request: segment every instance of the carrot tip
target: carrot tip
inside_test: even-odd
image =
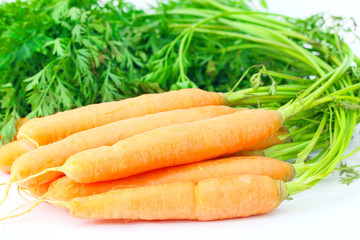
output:
[[[289,197],[289,194],[287,190],[284,182],[280,180],[274,180],[277,188],[278,190],[278,204],[279,204],[287,198]]]
[[[27,189],[20,186],[16,186],[18,187],[18,191],[19,195],[25,200],[27,201],[31,201],[27,199],[21,194],[23,193],[30,197],[35,198],[35,199],[40,197],[33,195],[35,194],[29,193],[31,192]]]
[[[40,199],[35,201],[25,203],[16,208],[10,212],[7,216],[0,219],[0,222],[5,220],[8,219],[18,217],[23,215],[31,211],[35,208],[40,204],[46,200],[44,199]],[[25,211],[18,214],[10,215],[12,213],[16,211],[24,206],[28,204],[31,204],[29,203],[34,203],[34,205],[30,207],[30,208]]]
[[[12,182],[7,182],[9,183],[5,183],[7,184],[7,188],[6,188],[4,197],[3,198],[0,202],[0,205],[2,205],[6,199],[9,193],[11,185],[12,185]]]
[[[42,175],[49,172],[57,171],[61,171],[62,168],[60,167],[51,167],[53,168],[48,168],[36,174],[31,175],[28,177],[20,180],[12,181],[11,184],[16,184],[23,183],[30,180],[34,178]]]
[[[20,142],[23,146],[25,148],[29,150],[33,150],[34,149],[39,148],[39,144],[34,140],[25,134],[21,132],[20,131],[17,135],[17,140],[18,138]],[[28,142],[24,142],[25,138]]]
[[[29,196],[36,199],[37,197],[31,194],[30,192],[26,191],[26,189],[21,187],[22,186],[17,186],[17,191],[21,198],[23,198],[25,201],[30,202],[32,201],[30,200],[25,197],[24,197],[23,193],[24,193]]]

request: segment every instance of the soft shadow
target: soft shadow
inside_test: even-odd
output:
[[[157,224],[161,225],[181,223],[191,223],[204,224],[215,223],[219,221],[223,222],[228,221],[228,222],[233,221],[240,221],[243,219],[253,219],[262,218],[265,216],[271,216],[272,212],[264,214],[263,214],[246,217],[240,218],[234,218],[217,220],[207,221],[187,220],[135,220],[125,220],[121,219],[105,220],[86,220],[87,224],[105,225],[112,224],[133,225],[144,224]]]

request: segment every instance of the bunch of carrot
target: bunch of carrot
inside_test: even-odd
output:
[[[335,53],[326,45],[320,45],[295,31],[291,24],[277,25],[278,20],[256,12],[247,14],[213,0],[205,0],[198,3],[212,6],[217,10],[181,11],[168,11],[170,15],[187,15],[198,20],[194,25],[180,24],[175,26],[181,33],[168,47],[173,47],[179,42],[179,64],[184,68],[183,57],[191,44],[193,33],[226,36],[230,34],[251,43],[245,46],[268,50],[280,59],[294,60],[311,75],[315,76],[314,80],[263,70],[258,73],[300,83],[301,85],[261,86],[224,93],[207,92],[199,89],[189,89],[144,95],[119,101],[91,105],[40,118],[32,119],[21,126],[17,135],[18,140],[0,148],[0,169],[11,173],[3,203],[12,183],[39,198],[33,207],[43,202],[48,202],[60,207],[69,209],[74,217],[92,219],[177,219],[210,220],[249,216],[269,212],[278,206],[287,197],[312,187],[334,170],[339,162],[356,152],[359,148],[346,155],[344,153],[359,118],[358,108],[360,83],[355,81],[356,73],[353,66],[360,66],[360,60],[345,43],[331,46],[339,51]],[[282,106],[264,108],[263,103],[270,103],[280,98]],[[295,39],[311,44],[312,48],[308,49],[298,44]],[[312,159],[308,156],[316,150],[320,150]],[[180,68],[181,75],[185,80],[185,70]],[[167,54],[176,50],[166,49],[162,52]],[[248,108],[234,108],[230,106],[244,107]]]
[[[304,187],[295,182],[285,183],[293,179],[296,171],[298,175],[303,174],[306,167],[263,156],[247,156],[256,154],[256,150],[262,150],[280,143],[285,139],[279,135],[290,135],[283,127],[283,123],[304,110],[304,105],[310,107],[325,90],[328,85],[324,84],[301,101],[301,106],[297,100],[277,110],[237,108],[228,107],[236,100],[227,94],[208,92],[198,89],[187,89],[156,94],[150,94],[115,102],[96,104],[41,118],[32,119],[20,127],[17,136],[19,144],[27,150],[11,164],[11,174],[7,190],[15,183],[22,189],[27,191],[40,199],[35,203],[49,202],[60,207],[68,208],[74,217],[91,219],[180,219],[213,220],[247,216],[269,212],[275,208],[290,195],[302,190]],[[0,149],[2,155],[14,159],[10,154],[6,156],[7,144]],[[4,166],[10,162],[4,157],[1,161]]]
[[[268,212],[280,204],[288,195],[284,186],[284,181],[290,181],[295,175],[295,170],[291,164],[274,159],[260,156],[230,156],[242,151],[259,150],[280,142],[279,133],[283,118],[280,113],[272,110],[252,109],[238,109],[226,106],[228,102],[224,94],[212,93],[197,89],[187,89],[165,93],[145,95],[117,102],[98,104],[80,108],[46,117],[31,120],[22,126],[17,134],[19,141],[28,151],[15,160],[11,168],[11,176],[8,185],[15,183],[40,198],[39,202],[46,201],[70,209],[72,215],[83,218],[97,219],[101,218],[146,219],[187,219],[210,220],[246,216]],[[80,116],[70,121],[65,121],[73,116]],[[0,151],[6,152],[6,144]],[[43,131],[44,126],[50,126]]]

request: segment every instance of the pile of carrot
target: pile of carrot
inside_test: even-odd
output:
[[[41,118],[31,119],[19,128],[16,141],[0,148],[0,164],[2,171],[11,172],[7,192],[12,184],[17,184],[19,188],[38,198],[37,203],[48,202],[63,208],[67,208],[74,217],[89,219],[127,219],[158,220],[173,219],[214,220],[247,216],[265,213],[274,209],[289,195],[284,184],[295,177],[295,169],[292,164],[275,159],[262,156],[255,156],[256,151],[285,141],[279,136],[288,133],[283,125],[284,117],[280,111],[257,109],[241,109],[229,107],[225,95],[196,89],[185,89],[166,93],[150,94],[115,102],[92,105]],[[15,148],[8,147],[16,143]]]
[[[23,121],[18,131],[16,140],[0,147],[0,170],[11,173],[5,192],[1,205],[5,200],[13,183],[21,190],[36,198],[35,204],[25,212],[5,217],[0,220],[19,216],[30,211],[43,202],[50,203],[58,207],[68,209],[73,217],[89,219],[159,220],[174,219],[202,220],[207,221],[250,216],[270,212],[291,195],[310,188],[331,172],[342,158],[328,159],[326,145],[328,133],[321,135],[329,115],[323,113],[319,125],[314,125],[315,132],[309,134],[307,130],[312,128],[312,124],[289,129],[283,124],[313,117],[312,112],[307,110],[317,106],[319,101],[329,101],[327,96],[320,98],[336,77],[321,85],[316,82],[298,98],[275,110],[255,108],[235,108],[231,106],[236,99],[232,95],[205,91],[198,89],[187,89],[146,95],[113,102],[90,105],[44,117]],[[322,148],[325,153],[318,158],[305,162],[305,158],[311,151]],[[297,153],[297,160],[293,164],[276,158],[287,159]],[[285,147],[289,154],[281,156]]]
[[[55,44],[43,42],[43,48],[53,57],[40,62],[40,68],[7,81],[8,73],[1,84],[4,99],[0,114],[3,118],[1,130],[2,137],[0,151],[0,170],[10,174],[9,181],[0,184],[0,207],[7,197],[12,185],[36,198],[33,205],[23,212],[5,217],[1,220],[27,213],[43,202],[67,209],[74,217],[89,219],[163,220],[168,219],[215,220],[250,216],[270,212],[291,196],[312,187],[335,170],[340,170],[343,175],[341,181],[347,184],[360,177],[360,173],[355,170],[359,165],[347,166],[343,160],[360,150],[346,151],[356,127],[360,122],[360,60],[338,34],[339,23],[325,29],[313,20],[307,21],[252,10],[229,1],[205,0],[201,1],[176,1],[156,7],[152,13],[140,12],[129,14],[127,4],[114,4],[133,20],[124,22],[127,29],[129,24],[136,34],[129,34],[126,41],[137,44],[124,44],[124,62],[118,55],[117,47],[107,46],[106,42],[116,42],[119,36],[107,37],[103,44],[96,43],[92,49],[85,41],[76,41],[71,31],[71,43],[67,44],[66,34]],[[229,91],[222,93],[205,91],[197,88],[142,95],[122,100],[83,106],[84,104],[115,99],[126,90],[133,78],[149,92],[198,86],[211,91]],[[78,93],[77,88],[85,76],[96,83],[94,89],[89,83]],[[17,60],[17,55],[10,51],[4,59]],[[165,36],[158,36],[157,25],[148,22],[161,23],[160,33],[164,30]],[[88,48],[89,54],[78,54],[77,47],[84,47],[83,52]],[[52,111],[69,109],[75,106],[81,107],[51,115]],[[157,40],[152,45],[140,43],[153,38]],[[76,19],[60,13],[74,25]],[[112,57],[98,65],[99,57],[107,59],[107,53]],[[21,72],[14,62],[9,69]],[[55,95],[64,100],[55,105]],[[17,134],[13,142],[8,143],[17,128]],[[76,64],[77,71],[72,71],[73,60]],[[26,114],[28,118],[42,115],[32,119],[19,118]],[[131,96],[140,93],[129,89]],[[51,107],[45,107],[50,98]],[[19,91],[20,97],[12,101]]]

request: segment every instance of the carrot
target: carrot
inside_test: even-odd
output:
[[[84,219],[118,219],[151,220],[181,219],[198,220],[207,221],[249,216],[266,213],[277,207],[288,195],[283,181],[275,180],[267,176],[255,175],[237,175],[218,178],[214,178],[203,180],[195,184],[191,182],[183,182],[160,185],[115,190],[100,194],[81,198],[75,198],[68,203],[62,204],[69,209],[72,216]]]
[[[183,109],[211,105],[224,105],[227,100],[222,93],[207,92],[199,89],[182,89],[184,90],[174,91],[156,94],[146,94],[136,97],[114,102],[110,102],[90,105],[67,111],[58,113],[42,118],[32,119],[21,127],[18,134],[19,139],[25,147],[31,150],[39,146],[46,145],[50,143],[58,141],[72,134],[116,121],[141,116],[148,114],[178,109]]]
[[[44,194],[48,191],[49,187],[52,182],[46,182],[48,183],[44,183],[34,187],[26,189],[25,190],[29,191],[29,193],[36,197],[43,197]]]
[[[294,168],[291,164],[275,159],[263,157],[234,157],[230,158],[226,158],[206,161],[184,165],[159,169],[129,177],[110,181],[100,182],[87,184],[77,183],[72,181],[67,177],[62,177],[52,182],[43,198],[61,201],[69,201],[76,197],[83,197],[106,192],[115,189],[134,187],[139,187],[164,184],[176,182],[191,182],[196,183],[202,180],[215,177],[220,177],[234,175],[254,174],[255,175],[265,175],[277,180],[281,180],[286,182],[292,180],[295,174]]]
[[[0,147],[0,170],[7,173],[10,173],[13,162],[19,157],[28,152],[28,150],[22,147],[22,146],[19,141],[14,141]]]
[[[234,113],[209,119],[189,123],[177,124],[148,131],[120,141],[112,146],[105,146],[88,150],[75,154],[68,159],[63,166],[59,167],[49,168],[35,175],[31,176],[27,179],[17,180],[14,174],[10,180],[10,183],[20,183],[48,172],[58,171],[62,172],[75,182],[86,183],[111,180],[126,177],[151,170],[165,167],[190,163],[210,159],[244,150],[270,137],[277,131],[281,124],[281,115],[276,111],[257,109],[235,112]]]
[[[277,132],[269,138],[262,141],[246,150],[231,154],[226,157],[246,156],[265,156],[263,150],[264,150],[272,146],[288,141],[289,137],[282,138],[280,138],[289,133],[288,129],[284,126],[281,126]]]
[[[23,179],[49,168],[63,165],[68,157],[74,154],[85,150],[102,146],[114,144],[120,140],[130,137],[136,134],[144,132],[161,127],[177,123],[183,123],[206,119],[226,114],[234,113],[239,110],[226,106],[207,106],[198,108],[182,109],[157,113],[129,119],[121,120],[74,134],[54,143],[40,147],[24,155],[17,159],[12,168],[12,179]],[[63,174],[59,172],[50,172],[21,184],[22,187],[33,187],[39,184],[54,180]]]
[[[263,150],[275,145],[279,144],[287,140],[289,138],[283,138],[285,139],[279,138],[283,135],[285,135],[289,134],[289,133],[288,129],[284,126],[281,126],[277,132],[268,139],[264,141],[262,141],[247,149],[249,151]]]

